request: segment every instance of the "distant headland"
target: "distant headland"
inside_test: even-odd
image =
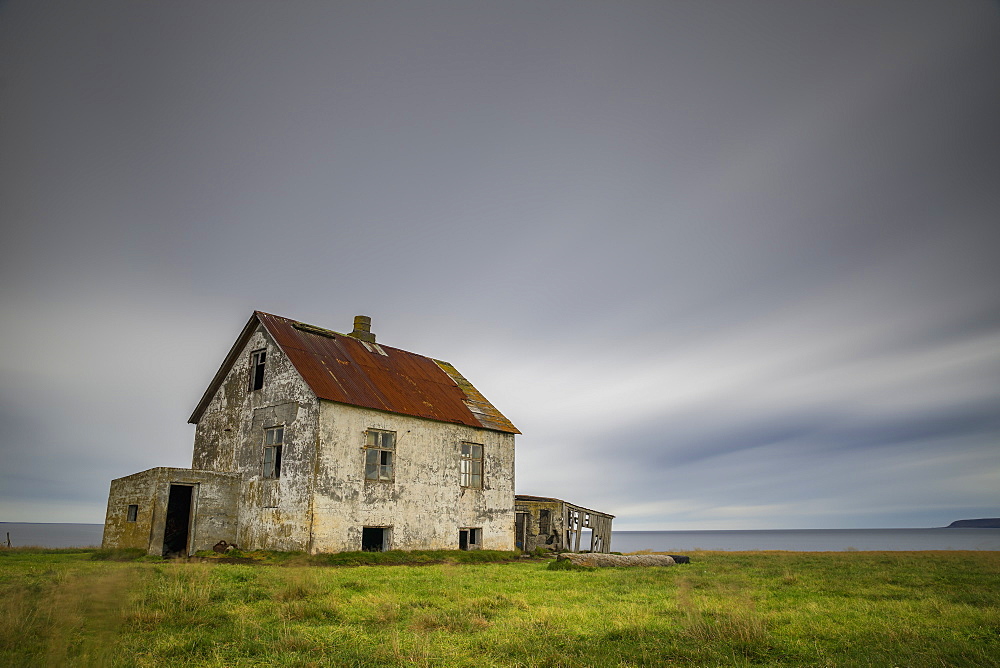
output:
[[[1000,518],[983,518],[981,519],[970,519],[958,520],[951,523],[947,528],[1000,528]]]

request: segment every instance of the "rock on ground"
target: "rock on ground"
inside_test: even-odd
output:
[[[592,567],[635,566],[669,566],[675,564],[675,560],[669,555],[644,554],[640,555],[620,555],[597,553],[564,553],[557,558],[561,560],[565,559],[576,565]]]

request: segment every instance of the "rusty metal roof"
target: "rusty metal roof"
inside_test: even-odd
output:
[[[400,414],[516,434],[520,432],[465,378],[451,364],[380,344],[362,342],[350,336],[256,310],[189,421],[197,422],[245,344],[259,322],[292,363],[312,391],[321,399]]]

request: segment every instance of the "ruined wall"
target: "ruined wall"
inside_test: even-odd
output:
[[[312,551],[328,552],[360,549],[363,526],[391,526],[391,547],[397,549],[457,549],[459,528],[482,528],[481,549],[514,550],[514,435],[321,401],[319,427],[321,447],[316,473]],[[364,480],[365,431],[370,428],[396,432],[394,480],[390,482]],[[484,478],[482,490],[460,487],[461,442],[466,441],[483,445]]]
[[[137,548],[145,550],[152,555],[160,555],[162,551],[169,493],[171,484],[190,486],[192,491],[191,521],[189,527],[189,553],[209,549],[220,540],[235,542],[237,537],[237,509],[240,477],[232,474],[167,467],[158,467],[111,481],[102,547],[107,548]],[[133,523],[128,521],[128,505],[137,505],[136,519]]]
[[[308,550],[310,531],[310,506],[317,435],[318,401],[287,358],[262,327],[258,326],[209,404],[196,427],[192,468],[237,473],[242,480],[239,502],[239,534],[235,540],[240,547],[253,549]],[[276,480],[263,478],[263,441],[265,427],[284,426],[280,475]],[[267,350],[263,388],[249,391],[250,353],[260,349]]]
[[[526,552],[532,551],[537,547],[554,550],[564,549],[565,531],[563,512],[563,503],[559,501],[530,501],[519,499],[516,502],[516,512],[526,513],[528,520],[525,526],[524,546],[520,549]],[[549,511],[548,532],[544,531],[541,525],[541,513],[543,509]]]

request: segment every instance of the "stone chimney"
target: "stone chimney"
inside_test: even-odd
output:
[[[354,319],[354,330],[348,335],[359,340],[370,343],[375,343],[376,339],[375,335],[371,331],[371,317],[363,315],[357,315]]]

